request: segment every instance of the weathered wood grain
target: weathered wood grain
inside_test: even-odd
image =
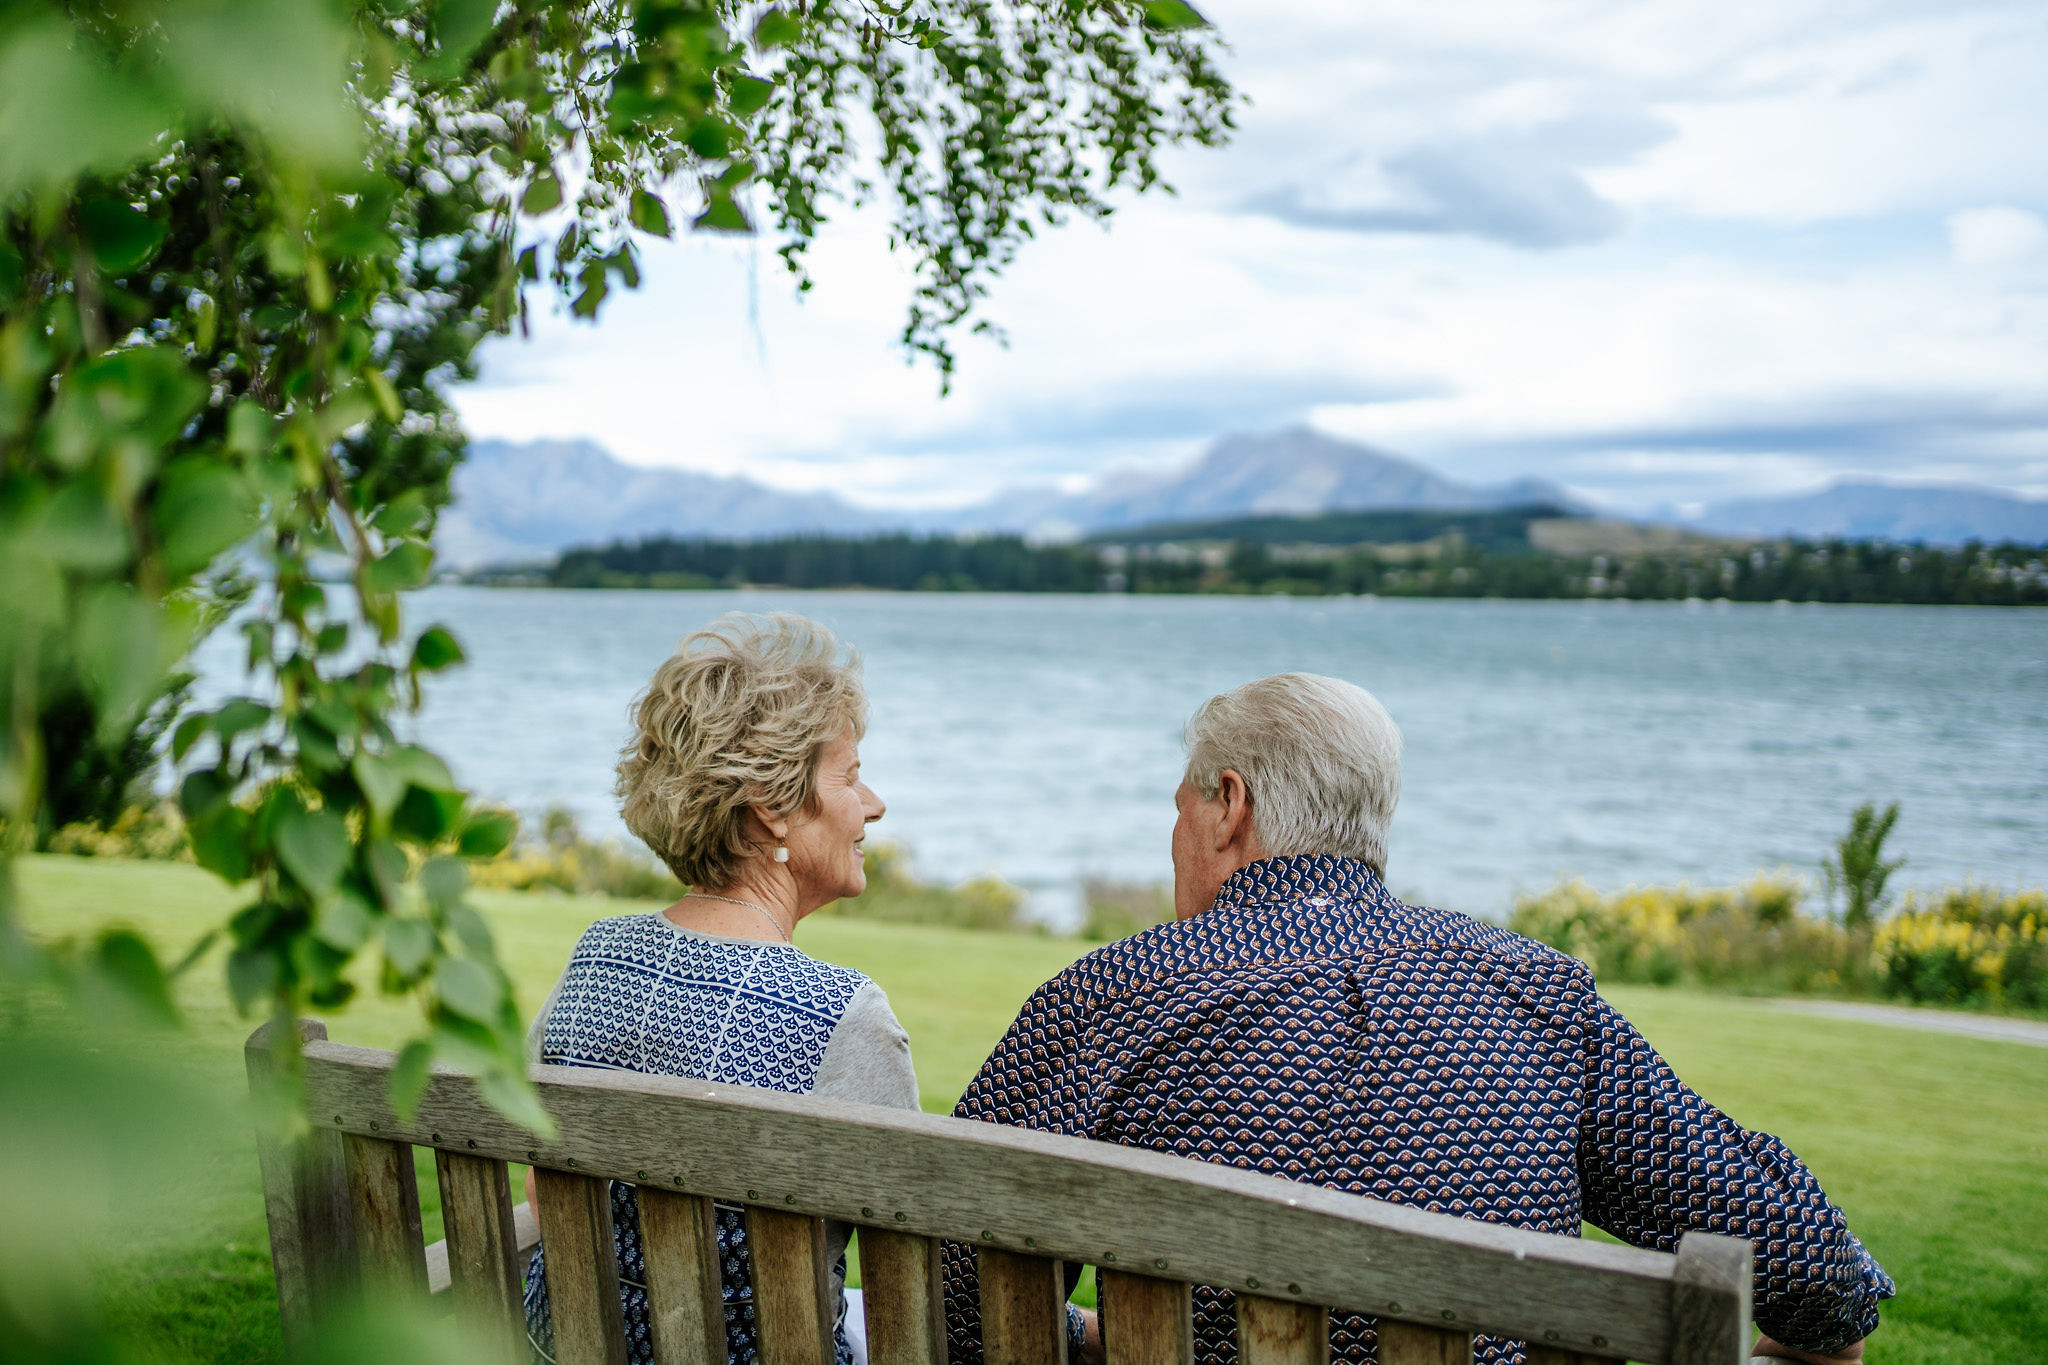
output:
[[[1672,1365],[1741,1365],[1749,1359],[1753,1252],[1748,1240],[1689,1231],[1680,1241],[1675,1268],[1672,1313]]]
[[[1059,1260],[983,1246],[976,1251],[982,1314],[983,1355],[986,1365],[1067,1365],[1064,1273]]]
[[[438,1149],[435,1154],[446,1240],[443,1244],[453,1305],[486,1358],[511,1361],[520,1355],[524,1335],[515,1329],[522,1316],[522,1268],[519,1261],[519,1231],[511,1200],[506,1162]],[[429,1292],[435,1289],[430,1247],[426,1268]]]
[[[1192,1365],[1193,1335],[1191,1287],[1185,1283],[1106,1269],[1102,1275],[1100,1305],[1102,1335],[1108,1365]]]
[[[1236,1295],[1240,1365],[1329,1365],[1328,1312],[1319,1305],[1298,1303],[1240,1291]]]
[[[531,1204],[513,1205],[514,1264],[522,1277],[531,1252],[539,1245],[539,1232],[534,1210]],[[429,1291],[438,1296],[451,1288],[448,1244],[445,1239],[430,1244],[425,1248]]]
[[[1558,1350],[1531,1345],[1525,1350],[1525,1365],[1621,1365],[1611,1358],[1580,1352]]]
[[[361,1280],[365,1291],[400,1300],[425,1296],[427,1284],[418,1190],[410,1145],[351,1134],[344,1137],[343,1148]]]
[[[1471,1334],[1382,1318],[1377,1323],[1378,1342],[1377,1357],[1380,1365],[1471,1365],[1473,1352]]]
[[[864,1226],[858,1232],[867,1343],[871,1365],[946,1365],[947,1358],[939,1243],[933,1238]]]
[[[277,1082],[278,1047],[294,1050],[327,1037],[324,1023],[297,1019],[280,1040],[277,1025],[268,1023],[254,1031],[245,1044],[245,1068],[257,1114],[257,1144],[283,1337],[289,1352],[302,1355],[313,1348],[317,1317],[352,1285],[356,1274],[353,1232],[340,1131],[319,1126],[297,1141],[287,1142],[276,1135],[284,1104]]]
[[[638,1206],[647,1283],[653,1355],[656,1365],[726,1365],[728,1357],[721,1279],[721,1260],[716,1238],[713,1207],[710,1199],[643,1185],[638,1188]]]
[[[1657,1364],[1670,1360],[1673,1257],[1455,1218],[1166,1154],[993,1125],[690,1080],[573,1068],[537,1068],[532,1074],[559,1132],[544,1145],[494,1113],[469,1078],[439,1070],[430,1077],[416,1117],[399,1123],[384,1095],[391,1054],[315,1041],[305,1048],[307,1088],[319,1115],[342,1115],[338,1129],[363,1133],[374,1120],[387,1135],[418,1142],[435,1130],[478,1142],[482,1154],[633,1180],[642,1168],[694,1192],[931,1236],[1016,1247],[1075,1262],[1138,1267],[1170,1279],[1253,1288],[1269,1296],[1430,1321],[1448,1311],[1457,1328]]]
[[[832,1330],[834,1317],[825,1257],[825,1232],[822,1220],[808,1215],[758,1207],[746,1208],[747,1241],[762,1365],[830,1365],[834,1358]]]
[[[626,1365],[627,1357],[610,1195],[605,1179],[542,1167],[536,1169],[538,1221],[545,1253],[544,1268],[558,1365]]]

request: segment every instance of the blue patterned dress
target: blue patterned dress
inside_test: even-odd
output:
[[[793,946],[712,937],[679,928],[658,913],[599,920],[584,933],[535,1027],[539,1062],[694,1078],[801,1094],[816,1092],[835,1043],[874,1056],[874,1037],[847,1039],[851,1032],[879,1033],[902,1061],[893,1069],[908,1073],[908,1048],[878,988],[859,972],[815,960]],[[733,1365],[752,1365],[758,1355],[744,1222],[739,1207],[718,1204],[715,1219],[721,1258],[729,1359]],[[611,1183],[627,1345],[633,1365],[648,1365],[652,1357],[636,1191],[630,1183]],[[554,1361],[543,1247],[535,1251],[526,1276],[525,1311],[529,1341],[538,1360]],[[836,1096],[916,1107],[914,1074],[905,1099],[901,1078],[890,1078],[880,1095],[841,1088]],[[834,1297],[845,1276],[844,1225],[827,1225],[835,1254]],[[839,1365],[852,1361],[840,1299],[842,1319],[834,1329]]]

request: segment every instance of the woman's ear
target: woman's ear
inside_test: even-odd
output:
[[[761,803],[753,802],[748,808],[759,831],[769,842],[780,845],[786,842],[789,826],[788,818],[776,814]]]

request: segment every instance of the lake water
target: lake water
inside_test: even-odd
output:
[[[875,837],[909,845],[923,874],[951,880],[992,872],[1032,890],[1038,914],[1066,921],[1084,876],[1166,881],[1182,721],[1206,696],[1256,676],[1297,669],[1347,678],[1375,692],[1406,736],[1404,790],[1392,832],[1389,883],[1404,896],[1488,916],[1505,915],[1515,893],[1572,874],[1609,888],[1633,882],[1725,883],[1780,864],[1811,872],[1861,800],[1902,803],[1891,850],[1910,859],[1899,884],[2048,882],[2048,612],[1979,609],[1266,598],[804,593],[571,592],[438,587],[414,595],[410,622],[451,625],[472,662],[435,682],[417,730],[472,788],[531,814],[559,802],[597,833],[619,831],[608,789],[630,699],[682,635],[726,611],[794,610],[819,618],[863,652],[874,718],[862,750],[867,777],[890,807]],[[223,682],[237,643],[224,631],[201,656],[211,693]]]

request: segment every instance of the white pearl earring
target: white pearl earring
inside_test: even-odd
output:
[[[778,845],[773,859],[778,863],[787,863],[789,859],[789,852],[786,845]]]

